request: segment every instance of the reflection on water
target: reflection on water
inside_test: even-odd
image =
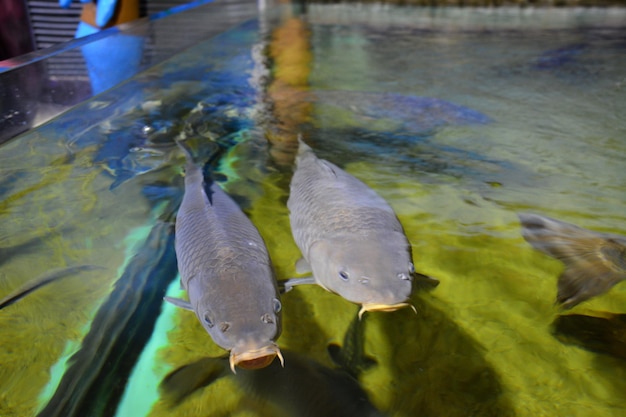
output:
[[[521,234],[517,212],[539,213],[598,232],[625,235],[624,188],[626,81],[624,77],[626,28],[610,15],[589,11],[569,19],[559,12],[531,16],[511,10],[497,13],[403,8],[312,6],[304,16],[283,8],[198,45],[26,135],[1,146],[0,211],[0,299],[51,271],[85,264],[103,267],[71,274],[39,288],[0,311],[0,388],[0,415],[128,416],[195,415],[225,416],[330,415],[322,406],[338,403],[336,415],[619,416],[626,412],[626,374],[622,358],[626,297],[622,284],[560,316],[553,302],[564,265],[527,245]],[[182,158],[173,140],[187,139],[206,168],[246,211],[265,239],[279,279],[293,278],[299,253],[291,237],[286,206],[296,135],[301,132],[320,158],[329,159],[376,190],[395,210],[413,247],[415,268],[441,280],[438,288],[411,297],[419,312],[370,313],[357,327],[353,305],[315,286],[303,286],[283,295],[283,333],[278,342],[285,351],[285,366],[231,375],[223,356],[193,316],[175,311],[160,301],[163,294],[179,296],[173,257],[171,222],[182,191]],[[180,394],[175,401],[158,385],[162,382]]]

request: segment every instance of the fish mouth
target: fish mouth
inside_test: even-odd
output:
[[[235,351],[235,349],[232,350],[229,358],[230,368],[233,373],[237,373],[235,367],[238,366],[243,369],[251,370],[264,368],[270,365],[273,361],[275,357],[278,357],[283,367],[284,367],[284,359],[280,350],[277,345],[273,344],[257,349],[247,350],[240,353]]]
[[[359,311],[358,316],[360,320],[364,313],[369,311],[370,312],[377,311],[390,312],[395,311],[401,308],[409,307],[417,314],[416,308],[410,303],[402,302],[403,303],[391,304],[365,303],[364,303]]]

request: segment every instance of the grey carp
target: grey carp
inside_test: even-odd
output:
[[[621,236],[595,232],[561,221],[539,215],[521,213],[517,215],[521,221],[523,237],[535,248],[559,260],[565,264],[565,269],[558,279],[557,303],[568,309],[595,296],[605,293],[618,283],[626,279],[626,238]]]
[[[235,366],[252,369],[268,366],[277,355],[283,364],[283,357],[275,341],[281,333],[281,306],[276,281],[267,248],[257,229],[232,199],[214,181],[210,184],[208,196],[205,190],[202,169],[194,164],[188,150],[179,143],[187,158],[185,173],[185,192],[176,218],[175,231],[175,246],[182,285],[188,294],[189,302],[173,299],[167,299],[180,307],[193,310],[201,323],[216,344],[230,352],[230,368],[235,373]]]
[[[362,305],[359,316],[368,311],[392,311],[411,304],[407,302],[412,290],[412,281],[416,275],[413,263],[410,244],[399,221],[390,205],[373,190],[359,180],[328,161],[318,158],[309,146],[300,140],[295,171],[290,186],[290,195],[287,203],[293,237],[303,256],[298,269],[311,268],[313,279],[290,280],[284,285],[288,291],[292,285],[313,282],[349,301]]]

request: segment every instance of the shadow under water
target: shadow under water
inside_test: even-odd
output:
[[[483,346],[468,335],[439,308],[432,302],[413,297],[418,313],[417,317],[407,309],[388,314],[371,315],[370,324],[381,337],[374,346],[388,347],[385,353],[372,352],[381,365],[391,370],[389,386],[381,385],[372,390],[393,390],[393,400],[390,406],[390,415],[411,416],[415,415],[457,417],[472,415],[488,417],[503,417],[515,415],[514,408],[503,394],[504,390],[497,372],[485,358],[486,350]]]
[[[149,339],[160,311],[166,289],[176,275],[177,268],[174,250],[174,236],[172,224],[158,221],[144,244],[130,261],[111,294],[101,307],[92,322],[90,331],[85,337],[80,348],[69,360],[70,365],[64,374],[54,394],[47,404],[37,415],[41,417],[63,416],[68,417],[88,416],[93,417],[114,415],[129,376],[138,357]]]
[[[611,398],[623,398],[624,385],[615,381],[626,381],[626,314],[618,314],[599,312],[592,312],[596,315],[575,314],[559,315],[552,323],[552,335],[563,344],[580,348],[596,353],[592,362],[595,369],[594,381],[605,386],[607,390],[613,392]]]
[[[384,415],[370,401],[368,395],[359,383],[358,378],[361,372],[374,365],[375,361],[364,355],[364,322],[355,315],[343,339],[343,347],[332,343],[328,348],[337,366],[331,368],[295,351],[282,349],[285,362],[284,368],[277,359],[265,368],[254,370],[237,369],[237,374],[231,374],[227,358],[203,358],[175,370],[165,377],[161,385],[162,398],[173,407],[179,404],[196,391],[210,385],[220,378],[232,378],[249,401],[271,407],[273,416],[306,417],[350,417],[355,416],[372,417]]]
[[[555,337],[564,344],[577,346],[590,351],[611,356],[618,359],[626,360],[626,314],[620,314],[602,313],[602,317],[579,314],[559,315],[552,324],[552,332]]]

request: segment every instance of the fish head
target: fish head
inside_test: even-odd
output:
[[[277,355],[282,360],[282,356],[278,347],[274,341],[278,338],[281,332],[281,303],[277,294],[270,291],[251,291],[249,297],[233,297],[226,292],[217,302],[215,296],[206,291],[194,304],[190,291],[190,300],[202,325],[216,344],[225,349],[230,351],[230,363],[233,373],[235,365],[248,369],[255,369],[268,366]]]
[[[316,281],[326,289],[339,295],[345,299],[363,306],[362,311],[392,311],[409,305],[407,301],[411,294],[414,269],[408,242],[396,239],[386,239],[351,238],[347,239],[317,241],[312,247],[308,257]]]

